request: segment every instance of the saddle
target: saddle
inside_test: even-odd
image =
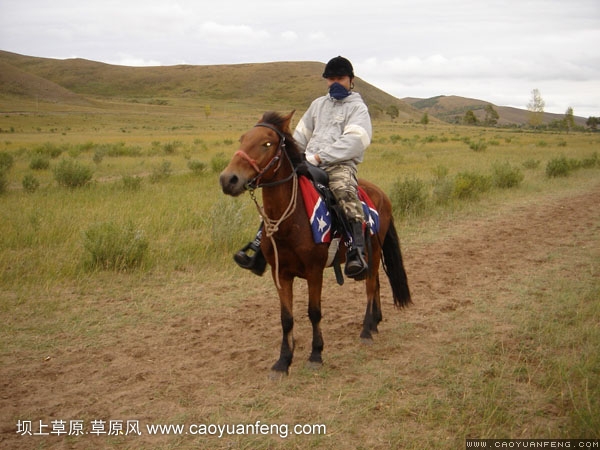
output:
[[[352,235],[350,225],[343,210],[336,200],[329,186],[329,176],[324,170],[309,163],[302,163],[297,167],[297,172],[300,176],[300,183],[308,216],[313,230],[313,237],[317,243],[330,242],[328,266],[333,266],[337,283],[342,286],[344,279],[340,265],[338,250],[340,239],[348,244],[348,237]],[[373,234],[378,228],[378,215],[366,193],[359,186],[359,198],[363,204],[367,226]],[[370,240],[366,239],[367,246],[366,251],[370,255],[371,251]],[[313,186],[315,192],[310,192],[309,184]],[[315,199],[315,193],[320,199]],[[374,220],[373,215],[377,215]]]

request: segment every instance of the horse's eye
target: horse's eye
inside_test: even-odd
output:
[[[268,149],[269,148],[270,148],[272,144],[270,143],[272,142],[268,142],[264,144],[264,147]]]

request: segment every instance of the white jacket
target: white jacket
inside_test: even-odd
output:
[[[354,92],[342,100],[336,100],[328,94],[314,100],[298,124],[294,132],[294,138],[297,142],[300,149],[304,151],[308,162],[318,166],[314,156],[318,155],[323,166],[341,163],[355,165],[362,162],[365,150],[371,142],[372,134],[371,122],[367,107],[359,93]]]

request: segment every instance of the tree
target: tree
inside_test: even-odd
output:
[[[477,125],[479,121],[478,120],[473,111],[469,109],[465,114],[463,120],[464,123],[468,125]]]
[[[586,124],[586,125],[596,132],[597,128],[597,127],[600,123],[600,118],[591,116],[587,119]]]
[[[205,117],[208,119],[211,114],[211,106],[209,105],[205,105],[204,108]]]
[[[533,89],[531,101],[528,103],[527,108],[529,112],[529,124],[533,127],[537,127],[541,125],[543,121],[543,115],[545,106],[545,102],[541,96],[539,89]]]
[[[573,108],[572,107],[568,107],[565,113],[564,122],[565,127],[567,131],[568,134],[571,129],[574,129],[575,125]]]
[[[492,104],[487,104],[485,107],[485,115],[484,124],[487,126],[496,126],[498,122],[499,116],[498,112],[493,108]]]
[[[426,112],[425,111],[420,121],[420,123],[424,125],[425,129],[426,128],[429,122],[428,113]]]
[[[386,112],[391,118],[392,121],[399,116],[399,112],[398,108],[394,105],[390,105],[387,109]]]

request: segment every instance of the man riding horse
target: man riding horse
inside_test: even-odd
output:
[[[349,224],[348,237],[349,250],[346,258],[345,275],[358,280],[365,278],[368,269],[365,257],[364,222],[364,212],[358,196],[357,166],[363,159],[365,150],[371,142],[372,127],[368,109],[359,93],[352,91],[354,87],[354,74],[351,62],[346,58],[339,56],[328,61],[322,76],[326,79],[329,93],[314,100],[296,127],[293,136],[299,148],[304,152],[307,162],[325,170],[329,177],[329,186],[337,202],[340,206]],[[255,238],[233,256],[237,264],[259,275],[265,271],[266,262],[260,248],[262,224]]]

